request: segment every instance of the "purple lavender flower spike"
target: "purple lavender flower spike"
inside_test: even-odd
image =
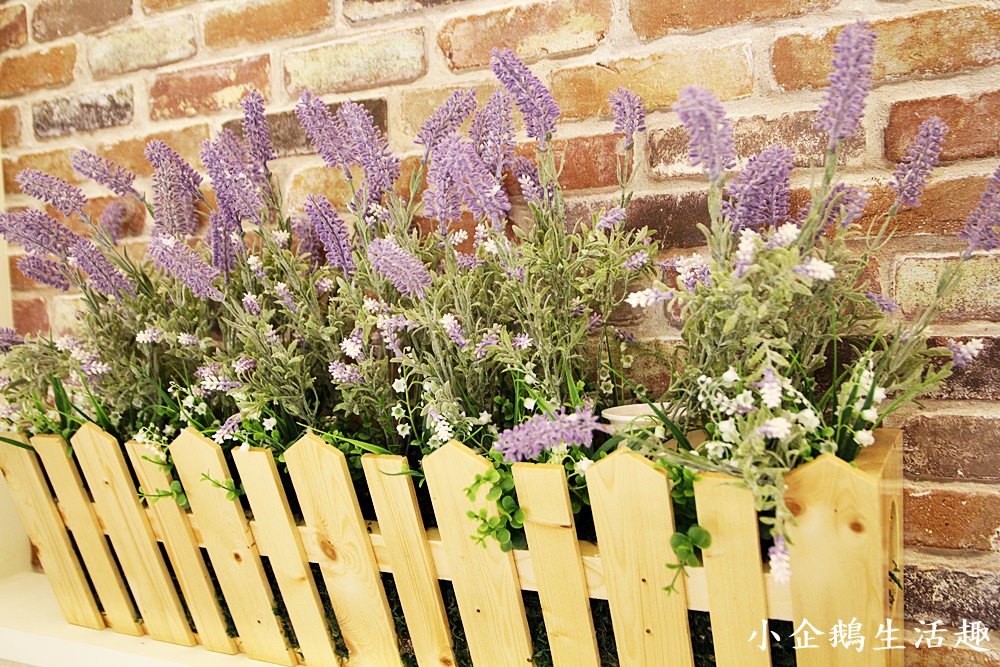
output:
[[[965,342],[960,342],[950,338],[947,343],[947,348],[952,354],[952,358],[954,366],[959,367],[965,367],[977,358],[984,348],[984,342],[982,338],[972,338]]]
[[[121,240],[124,223],[128,215],[128,208],[123,201],[116,199],[109,203],[102,212],[98,220],[99,226],[106,231],[113,243],[117,243]]]
[[[217,210],[211,213],[209,221],[209,239],[212,255],[212,266],[224,274],[228,278],[229,274],[235,269],[237,256],[243,251],[244,247],[242,234],[239,226],[232,224],[232,219]]]
[[[429,176],[429,181],[434,189],[427,195],[429,209],[446,216],[454,216],[453,200],[454,194],[440,190],[447,188],[456,193],[467,208],[477,219],[485,217],[491,221],[495,228],[501,228],[510,208],[510,203],[501,185],[478,156],[471,143],[463,141],[458,133],[453,133],[439,142],[435,155],[433,168],[435,172],[433,182]],[[438,220],[456,220],[456,217],[445,217]]]
[[[689,136],[689,156],[692,166],[703,166],[712,182],[720,179],[726,170],[736,166],[736,158],[732,128],[723,108],[715,96],[708,90],[690,85],[682,90],[673,108],[678,115]]]
[[[858,129],[863,114],[867,96],[872,86],[872,65],[875,47],[875,33],[866,22],[860,21],[845,28],[839,36],[833,48],[835,54],[832,71],[829,78],[830,84],[822,107],[814,124],[816,129],[827,132],[830,138],[828,148],[832,151],[841,140],[854,136]]]
[[[152,182],[154,197],[153,207],[154,225],[157,232],[178,236],[193,235],[197,229],[197,221],[193,214],[193,199],[200,196],[201,176],[196,172],[178,155],[162,141],[155,140],[148,143],[145,153],[147,159],[154,167]]]
[[[474,350],[474,354],[477,359],[485,358],[489,349],[498,345],[500,341],[498,329],[500,327],[495,326],[484,334]]]
[[[453,92],[445,102],[436,109],[430,117],[426,120],[417,134],[416,143],[425,147],[425,156],[430,154],[442,139],[458,129],[467,118],[476,110],[476,95],[473,89],[460,89]]]
[[[958,232],[958,237],[968,242],[968,245],[962,256],[968,258],[973,252],[981,250],[991,250],[1000,247],[1000,238],[997,231],[1000,226],[1000,166],[998,166],[991,177],[976,209],[970,214],[962,231]]]
[[[255,166],[259,168],[262,173],[267,174],[267,162],[276,158],[270,133],[270,129],[265,115],[264,100],[263,96],[256,90],[250,90],[241,101],[243,112],[242,126],[243,136],[247,144],[249,154]]]
[[[297,217],[292,220],[292,231],[296,241],[296,249],[298,254],[308,257],[311,267],[315,268],[323,264],[325,260],[324,247],[313,223],[308,217]]]
[[[502,174],[505,164],[515,149],[512,98],[505,88],[500,88],[492,94],[482,109],[473,117],[469,134],[477,153],[490,172],[499,179]]]
[[[223,444],[227,440],[235,440],[235,435],[241,424],[242,420],[242,413],[235,413],[227,419],[217,431],[213,437],[214,441],[219,444]]]
[[[229,224],[239,225],[246,219],[260,225],[262,219],[261,214],[263,203],[259,187],[259,175],[251,172],[248,158],[245,147],[231,130],[223,130],[214,141],[206,141],[202,144],[201,159],[210,176],[217,195],[220,213],[230,218]]]
[[[296,114],[313,147],[329,168],[342,168],[346,172],[351,162],[351,148],[342,126],[324,102],[307,90],[302,93],[296,107]]]
[[[775,226],[788,218],[791,192],[790,185],[790,175],[794,165],[794,152],[780,145],[773,145],[749,160],[746,167],[726,188],[727,199],[723,203],[723,213],[729,218],[734,233],[746,228],[753,229]]]
[[[461,349],[465,349],[468,345],[468,341],[466,340],[463,328],[460,322],[453,314],[447,313],[441,317],[439,321],[449,339]]]
[[[537,141],[541,150],[545,150],[548,141],[556,129],[556,121],[560,114],[559,108],[548,89],[510,49],[493,49],[491,56],[491,69],[496,77],[513,97],[520,110],[525,122],[528,135]]]
[[[646,131],[645,118],[645,112],[641,98],[636,93],[620,86],[608,99],[615,118],[614,130],[625,135],[625,147],[633,146],[634,134]]]
[[[401,294],[412,297],[423,298],[426,290],[433,282],[432,276],[418,258],[399,246],[393,238],[376,238],[371,241],[367,248],[367,256],[374,270],[391,282]]]
[[[165,143],[159,140],[153,140],[148,143],[144,153],[146,158],[154,168],[154,170],[164,170],[170,173],[172,177],[176,178],[179,184],[183,188],[193,197],[199,197],[202,178],[190,165]]]
[[[649,262],[649,253],[645,250],[639,250],[625,260],[622,264],[622,268],[628,271],[635,271],[640,269]]]
[[[132,172],[106,158],[96,155],[85,150],[74,150],[71,155],[71,165],[76,172],[106,187],[120,197],[134,196],[141,201],[142,197],[133,187],[135,176]]]
[[[15,329],[8,327],[0,327],[0,352],[5,353],[9,352],[13,347],[24,343],[24,339]]]
[[[249,292],[244,294],[242,301],[243,306],[247,313],[255,317],[260,315],[261,311],[260,303],[257,296]]]
[[[242,356],[236,360],[233,365],[234,372],[238,375],[244,375],[253,371],[257,365],[257,361],[250,357]]]
[[[40,201],[50,204],[66,216],[82,212],[87,199],[82,190],[62,179],[34,169],[24,169],[17,174],[16,179],[21,188],[22,192]]]
[[[310,195],[304,205],[304,209],[316,233],[326,250],[326,259],[329,264],[342,270],[348,278],[355,272],[355,264],[353,256],[353,247],[347,226],[335,210],[331,203],[323,195]]]
[[[525,201],[540,207],[544,204],[545,194],[541,186],[537,167],[531,159],[516,154],[511,161],[511,171],[518,182]]]
[[[604,431],[594,414],[592,406],[587,406],[568,413],[565,408],[551,414],[538,414],[524,422],[500,433],[493,448],[503,454],[506,462],[516,462],[536,459],[542,452],[564,443],[588,448],[592,445],[594,431]]]
[[[471,270],[487,264],[484,260],[479,259],[475,254],[470,254],[457,251],[455,252],[456,262],[458,267],[464,270]]]
[[[135,284],[115,267],[93,242],[88,239],[79,238],[71,251],[71,259],[75,265],[88,275],[89,282],[95,290],[105,295],[119,298],[124,294],[135,295]]]
[[[606,211],[602,212],[596,224],[596,229],[607,230],[615,228],[622,224],[626,218],[626,213],[624,209],[616,206]]]
[[[868,292],[865,296],[874,303],[878,309],[884,313],[892,313],[899,310],[899,305],[894,300],[889,297],[879,294]]]
[[[348,140],[353,158],[364,169],[367,188],[367,198],[369,204],[380,202],[383,195],[391,189],[399,175],[400,161],[389,151],[387,139],[375,125],[371,115],[362,105],[346,100],[337,111],[337,118],[343,128],[344,135]]]
[[[22,246],[26,251],[41,255],[51,254],[64,260],[78,238],[76,234],[44,212],[34,209],[27,209],[21,212],[0,214],[0,232],[9,243]]]
[[[939,161],[942,140],[948,131],[947,125],[937,117],[932,117],[921,123],[916,137],[903,158],[895,169],[891,186],[896,193],[898,204],[913,207],[919,206],[924,187],[931,173]]]
[[[825,205],[825,216],[824,229],[834,220],[839,220],[840,227],[847,227],[860,217],[867,205],[870,196],[867,191],[857,186],[839,183],[832,190]]]
[[[427,174],[427,188],[423,195],[423,201],[425,208],[425,213],[431,218],[438,220],[440,232],[443,236],[447,234],[449,223],[460,220],[462,213],[462,198],[451,174],[450,163],[437,154],[430,164]]]
[[[780,535],[775,536],[774,545],[769,548],[768,552],[770,572],[773,578],[778,581],[783,583],[789,581],[791,576],[790,554],[784,537]]]
[[[329,364],[329,371],[333,379],[338,383],[344,384],[359,383],[363,383],[364,379],[357,366],[345,364],[339,360],[335,360]]]
[[[51,260],[35,254],[28,254],[18,258],[17,267],[23,275],[36,282],[47,285],[66,292],[71,288],[65,273],[65,264]]]
[[[158,234],[152,239],[149,245],[148,253],[155,265],[174,277],[190,289],[196,296],[219,301],[223,301],[223,295],[212,283],[219,275],[219,270],[206,264],[200,256],[183,241],[168,235]]]
[[[297,309],[290,291],[286,283],[284,282],[277,282],[274,287],[275,294],[281,302],[290,312],[295,313]]]

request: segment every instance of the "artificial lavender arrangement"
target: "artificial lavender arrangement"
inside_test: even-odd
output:
[[[942,348],[929,348],[924,330],[939,314],[941,301],[955,285],[961,268],[956,264],[941,276],[937,301],[907,322],[896,315],[898,308],[864,273],[871,257],[890,238],[890,221],[902,207],[915,206],[938,159],[947,129],[937,117],[924,121],[912,146],[894,172],[891,185],[898,197],[889,210],[864,229],[859,223],[869,195],[862,188],[836,180],[836,168],[841,142],[857,132],[870,86],[875,33],[863,22],[846,28],[837,41],[829,90],[814,125],[829,137],[822,176],[808,204],[796,212],[791,205],[792,151],[779,145],[767,148],[731,178],[727,172],[737,165],[730,125],[720,104],[706,89],[686,88],[674,107],[690,136],[690,158],[709,178],[710,227],[702,226],[709,252],[675,261],[673,285],[658,283],[627,298],[635,308],[665,304],[683,319],[681,342],[672,371],[671,408],[656,414],[679,444],[678,451],[662,447],[661,458],[670,469],[722,471],[740,477],[755,496],[757,506],[776,541],[771,551],[772,575],[787,576],[785,525],[793,519],[783,501],[784,473],[826,451],[849,461],[874,441],[872,431],[901,406],[937,386],[956,367],[971,362],[982,344],[976,341]],[[961,236],[969,242],[966,258],[974,251],[997,247],[999,169]],[[651,431],[631,436],[646,447],[658,441]],[[686,432],[703,431],[704,437],[687,439]]]

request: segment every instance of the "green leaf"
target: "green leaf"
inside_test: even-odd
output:
[[[704,550],[708,548],[711,544],[711,536],[709,532],[699,525],[696,524],[689,527],[687,534],[694,546]]]

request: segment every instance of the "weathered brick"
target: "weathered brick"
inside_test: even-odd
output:
[[[478,105],[482,106],[499,86],[494,81],[489,83],[429,88],[415,88],[407,87],[400,90],[400,107],[401,111],[399,117],[394,119],[393,130],[398,130],[400,137],[408,144],[412,143],[422,125],[438,107],[446,101],[455,90],[475,88]],[[519,115],[515,113],[515,122],[520,121]]]
[[[210,12],[203,19],[204,40],[206,45],[212,48],[225,48],[244,44],[268,41],[317,31],[329,23],[331,4],[330,0],[259,0],[251,3],[233,3]]]
[[[0,147],[4,148],[15,147],[21,142],[21,130],[20,113],[17,107],[13,106],[0,107]]]
[[[146,11],[151,12],[165,11],[184,6],[195,2],[195,0],[142,0],[142,6]]]
[[[424,34],[421,28],[371,34],[363,37],[331,42],[323,45],[286,53],[284,78],[286,89],[295,96],[305,88],[319,94],[330,92],[347,92],[415,80],[426,72],[427,64],[424,45]]]
[[[651,111],[667,109],[676,101],[678,93],[684,87],[692,84],[707,85],[721,99],[731,99],[751,94],[753,81],[750,42],[738,42],[730,45],[666,51],[640,58],[626,58],[590,65],[569,67],[556,70],[550,75],[553,94],[565,118],[574,119],[610,114],[607,98],[619,85],[631,89],[643,98],[646,108]]]
[[[921,485],[907,487],[904,491],[904,541],[909,545],[949,549],[969,549],[983,551],[1000,551],[1000,486],[964,485],[958,487]]]
[[[967,98],[956,95],[917,100],[910,100],[893,103],[884,136],[885,155],[888,160],[895,162],[900,160],[915,137],[921,122],[933,116],[941,118],[950,128],[943,143],[941,157],[943,161],[1000,156],[1000,91],[992,91]]]
[[[905,667],[1000,667],[1000,642],[993,631],[989,638],[980,645],[973,648],[962,645],[955,645],[961,630],[957,628],[949,628],[941,627],[942,632],[939,636],[947,639],[943,646],[928,646],[926,634],[922,636],[915,631],[908,632],[905,638]],[[921,641],[921,645],[917,648],[916,641]],[[924,629],[929,631],[929,627]]]
[[[48,41],[80,32],[95,32],[111,25],[131,15],[132,0],[42,0],[34,8],[32,16],[32,30],[34,38],[38,41]]]
[[[929,394],[927,398],[957,400],[1000,400],[1000,338],[989,336],[980,336],[984,343],[984,348],[975,361],[964,368],[953,369],[953,373],[939,389]],[[930,344],[937,346],[946,346],[949,337],[931,337]],[[957,341],[964,342],[969,340],[970,336],[953,336]]]
[[[438,44],[453,70],[484,67],[489,64],[491,51],[495,48],[510,48],[522,59],[531,60],[549,55],[576,52],[592,48],[602,41],[610,26],[611,4],[603,0],[548,0],[532,4],[496,10],[483,14],[453,18],[446,23],[438,34]]]
[[[630,17],[635,32],[643,39],[652,39],[680,30],[698,30],[748,21],[756,21],[800,15],[808,12],[826,9],[835,5],[840,0],[729,0],[725,2],[714,0],[688,0],[683,3],[664,2],[660,0],[630,0]]]
[[[878,81],[939,75],[987,65],[1000,61],[1000,10],[991,5],[959,7],[873,22],[872,26],[877,34],[875,59],[873,65],[873,78]],[[822,34],[796,34],[779,37],[775,43],[772,54],[772,70],[778,85],[787,90],[810,87],[825,87],[831,69],[832,47],[841,29],[834,29]]]
[[[621,136],[615,133],[595,136],[553,140],[552,146],[557,155],[561,156],[556,160],[563,160],[563,169],[559,179],[560,183],[565,190],[574,190],[617,186],[617,168],[618,146]],[[531,143],[518,147],[518,153],[530,158],[534,157],[537,144]]]
[[[917,414],[907,419],[902,426],[904,437],[904,468],[907,479],[928,480],[961,480],[973,482],[1000,483],[1000,449],[997,445],[1000,440],[1000,414],[995,410],[987,410],[981,406],[970,406],[957,414],[932,412]],[[976,364],[989,363],[988,359],[979,359]]]
[[[8,256],[8,270],[10,278],[11,289],[14,291],[24,291],[36,289],[43,286],[24,275],[17,267],[17,262],[23,255],[14,255],[12,254]]]
[[[276,154],[279,158],[314,153],[313,148],[303,130],[294,111],[289,111],[269,113],[266,116]],[[384,133],[387,126],[387,102],[383,99],[370,99],[356,101],[372,114],[376,126]],[[225,122],[223,127],[235,132],[238,136],[242,136],[241,119],[235,119]],[[340,104],[332,103],[327,106],[332,112],[336,111]]]
[[[906,617],[915,619],[940,620],[948,625],[960,627],[963,618],[969,621],[978,620],[991,629],[1000,627],[1000,598],[995,594],[1000,588],[1000,571],[990,571],[988,556],[983,556],[981,567],[967,559],[949,566],[907,565],[904,572],[905,602]],[[960,569],[965,564],[967,568]]]
[[[34,133],[37,138],[41,139],[65,136],[70,134],[118,126],[128,125],[133,120],[133,93],[132,86],[127,84],[110,90],[85,92],[77,95],[50,99],[34,104],[32,108]]]
[[[27,154],[16,157],[4,157],[3,162],[3,179],[5,192],[9,195],[20,192],[20,188],[15,179],[16,174],[25,169],[36,169],[53,175],[74,183],[79,183],[83,181],[72,168],[70,160],[70,150],[58,150],[44,153]]]
[[[801,167],[822,165],[828,138],[825,134],[813,128],[814,111],[790,112],[773,118],[761,115],[739,118],[733,121],[734,140],[737,154],[744,159],[755,155],[772,144],[779,144],[795,150],[795,165]],[[651,130],[648,135],[648,159],[652,175],[662,178],[701,172],[688,165],[688,134],[681,125],[667,128]],[[852,164],[862,161],[865,142],[863,131],[842,143],[840,164]]]
[[[27,29],[26,10],[24,5],[13,5],[0,8],[0,52],[23,46],[27,40]]]
[[[285,200],[288,211],[298,211],[307,197],[312,194],[321,194],[328,198],[333,205],[339,209],[345,208],[350,198],[350,190],[342,171],[338,169],[332,169],[324,167],[309,167],[296,172],[291,178],[290,184],[287,189]],[[358,171],[357,177],[363,177],[362,173]]]
[[[697,228],[698,223],[709,223],[706,191],[692,191],[694,192],[639,194],[634,196],[627,211],[626,226],[629,230],[648,226],[653,231],[662,248],[691,248],[705,245],[705,238]],[[600,198],[567,199],[567,223],[573,225],[590,220],[592,215],[618,205],[617,199],[604,197]]]
[[[60,87],[73,81],[76,58],[76,46],[72,43],[37,51],[6,56],[0,63],[0,97],[9,97],[19,95],[32,90]]]
[[[1000,255],[972,256],[963,263],[960,279],[952,292],[940,301],[940,321],[987,320],[1000,320],[1000,281],[996,280],[1000,272]],[[935,300],[938,280],[944,270],[960,260],[956,257],[922,257],[904,256],[895,261],[893,269],[894,298],[906,315],[910,316]]]
[[[88,40],[88,59],[93,76],[99,79],[137,70],[155,67],[176,62],[194,55],[196,51],[193,19],[189,16],[178,16],[156,20],[145,21],[138,27],[114,31]]]
[[[896,235],[930,234],[951,235],[962,229],[971,211],[977,206],[988,179],[979,175],[943,180],[932,179],[924,191],[919,208],[903,207],[889,224],[889,228]],[[882,184],[868,188],[871,197],[859,223],[863,229],[878,216],[885,214],[896,200],[896,192],[887,185]]]
[[[344,0],[343,7],[343,14],[349,21],[357,22],[398,15],[432,7],[450,4],[457,0]]]
[[[13,322],[15,329],[22,334],[40,334],[47,333],[50,327],[47,302],[44,298],[30,298],[26,299],[12,299]]]
[[[208,125],[198,124],[175,130],[159,132],[100,145],[97,149],[97,153],[114,161],[140,176],[148,176],[152,174],[152,167],[145,158],[144,153],[147,144],[153,140],[160,140],[173,148],[182,157],[196,167],[200,164],[200,144],[209,137]]]
[[[150,90],[151,118],[155,120],[199,115],[236,107],[248,89],[255,88],[267,97],[270,86],[270,55],[264,55],[242,60],[228,61],[171,72],[158,75]]]
[[[144,231],[147,214],[146,207],[131,197],[120,199],[126,207],[126,215],[122,223],[121,232],[122,237],[138,236]],[[85,236],[93,236],[93,229],[77,214],[67,217],[51,206],[47,206],[46,210],[48,214],[65,225],[78,234]],[[84,213],[95,223],[99,221],[101,215],[110,203],[120,198],[111,196],[101,196],[88,199],[87,203],[84,207]]]

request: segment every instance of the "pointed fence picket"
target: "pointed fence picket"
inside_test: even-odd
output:
[[[476,476],[490,470],[490,461],[454,441],[425,458],[423,465],[437,528],[426,529],[405,458],[366,454],[361,465],[378,522],[364,520],[345,455],[313,434],[305,436],[283,453],[291,483],[284,485],[271,451],[254,449],[231,452],[246,497],[229,498],[216,484],[232,479],[226,454],[217,444],[188,429],[169,447],[191,508],[186,510],[167,497],[142,507],[132,474],[146,494],[164,493],[174,478],[135,442],[125,444],[132,471],[115,439],[89,424],[72,437],[73,450],[58,436],[34,436],[29,449],[0,444],[0,466],[66,618],[70,623],[187,644],[197,641],[215,652],[245,654],[275,664],[379,666],[402,664],[395,623],[382,583],[383,572],[392,575],[419,667],[453,667],[459,664],[438,580],[451,580],[475,667],[531,665],[533,649],[521,591],[537,591],[555,667],[589,667],[601,664],[590,606],[592,598],[609,601],[619,665],[640,666],[693,665],[687,611],[710,611],[717,664],[723,667],[770,665],[767,619],[789,620],[814,635],[813,648],[797,651],[799,665],[901,666],[902,650],[879,650],[887,626],[901,631],[902,594],[889,575],[900,568],[901,433],[883,429],[852,466],[826,454],[786,475],[786,503],[797,519],[789,531],[792,581],[777,581],[762,561],[752,495],[732,477],[703,473],[694,485],[698,520],[713,536],[702,563],[677,579],[673,594],[662,590],[675,579],[670,539],[675,529],[666,472],[633,452],[619,451],[593,465],[586,475],[599,544],[578,540],[564,468],[550,464],[515,464],[515,490],[524,513],[528,550],[503,552],[495,542],[471,540],[478,524],[467,512],[492,509],[483,488],[474,501],[464,493]],[[866,640],[862,651],[835,645],[828,637],[836,624],[855,624]],[[317,567],[350,658],[339,659],[313,567]],[[289,647],[277,610],[285,608],[298,650]],[[226,633],[230,619],[238,637]]]

